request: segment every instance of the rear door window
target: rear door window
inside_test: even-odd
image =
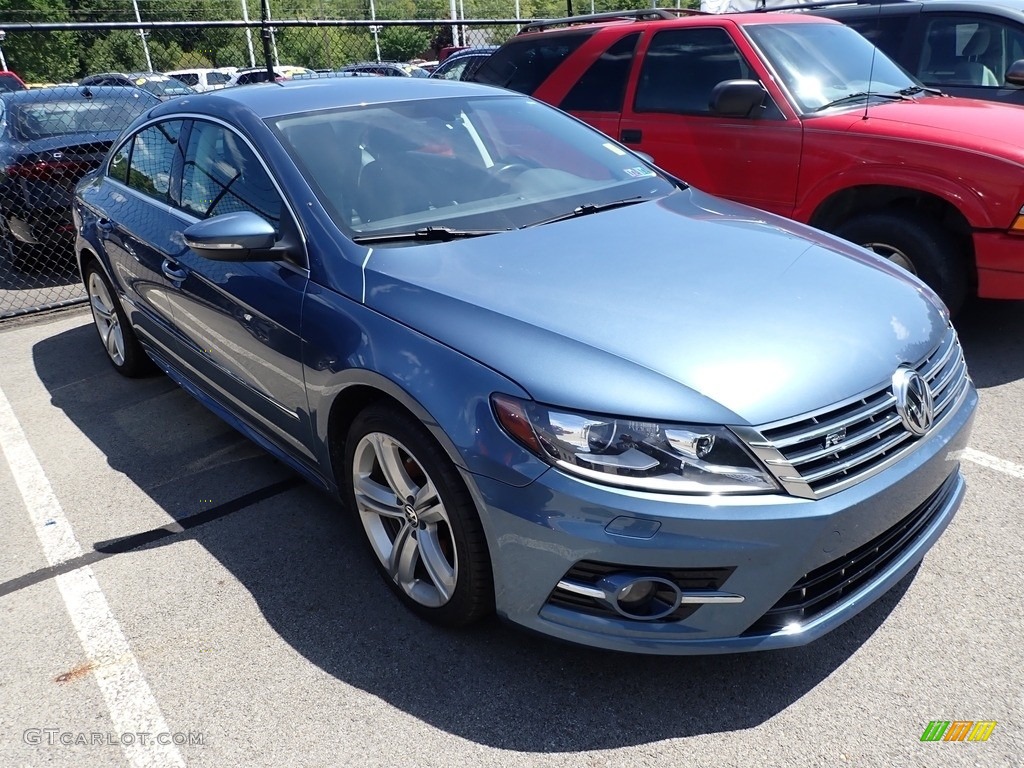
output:
[[[621,112],[626,87],[640,33],[633,33],[618,40],[593,63],[569,92],[559,105],[562,110],[573,111]]]
[[[169,202],[171,176],[176,154],[180,151],[179,142],[183,121],[173,120],[149,126],[135,135],[131,153],[127,183],[129,187],[138,191],[147,196],[163,202]]]
[[[530,36],[512,40],[488,58],[473,77],[473,81],[506,88],[531,95],[554,71],[564,61],[584,43],[595,31],[585,30],[555,37],[542,35]]]

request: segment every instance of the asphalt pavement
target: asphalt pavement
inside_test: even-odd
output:
[[[981,401],[964,470],[969,486],[965,504],[919,568],[870,609],[815,643],[795,650],[713,657],[651,657],[616,654],[563,645],[494,621],[455,633],[426,625],[400,606],[377,575],[352,516],[213,416],[162,375],[135,381],[120,378],[104,359],[87,311],[81,308],[0,323],[0,749],[0,766],[524,766],[1018,766],[1024,763],[1024,439],[1024,303],[984,302],[970,308],[957,324]],[[996,721],[987,741],[921,742],[925,728],[932,721]]]

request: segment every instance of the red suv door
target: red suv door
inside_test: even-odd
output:
[[[773,84],[735,25],[722,22],[696,26],[689,20],[688,26],[649,25],[643,34],[621,30],[617,36],[597,35],[536,92],[537,97],[555,104],[628,145],[653,157],[659,166],[703,190],[787,216],[792,214],[795,205],[802,144],[802,123]],[[758,114],[744,119],[713,114],[709,105],[713,87],[724,80],[757,80],[767,87],[765,106]],[[615,110],[595,111],[573,97],[587,81],[606,83],[604,94]],[[617,79],[599,76],[620,66],[624,59],[632,66],[619,93]]]

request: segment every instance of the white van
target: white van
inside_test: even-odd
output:
[[[197,68],[173,71],[164,73],[187,84],[198,92],[221,89],[226,86],[235,68],[223,68],[219,69],[203,68]]]

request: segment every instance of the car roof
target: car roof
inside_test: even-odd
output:
[[[949,12],[966,11],[975,13],[981,10],[995,11],[1000,10],[1009,10],[1015,15],[1024,13],[1024,0],[929,0],[925,2],[918,0],[851,0],[851,1],[818,6],[807,9],[813,12],[825,11],[842,8],[872,8],[878,5],[893,6],[906,6],[915,10],[920,9],[931,11]]]
[[[232,89],[223,89],[185,97],[165,102],[153,112],[153,116],[161,116],[196,110],[204,107],[214,114],[230,108],[233,103],[249,109],[261,119],[322,109],[356,106],[371,103],[382,103],[435,98],[475,96],[505,96],[526,98],[519,94],[487,86],[470,83],[422,78],[358,78],[326,78],[254,84]]]
[[[480,46],[462,49],[451,53],[441,64],[445,63],[450,60],[465,57],[488,55],[497,50],[500,46],[494,45],[492,46]]]
[[[669,11],[654,11],[647,9],[640,11],[609,12],[592,16],[570,17],[563,19],[538,22],[524,27],[522,31],[508,40],[505,45],[511,44],[518,40],[539,35],[566,34],[585,34],[608,28],[668,29],[691,26],[704,26],[710,21],[726,19],[740,26],[757,25],[768,23],[839,23],[827,18],[799,13],[767,13],[754,11],[737,13],[715,14],[687,10],[683,15],[676,16]],[[630,13],[663,13],[659,18],[642,17],[630,18]],[[808,4],[805,9],[810,12],[816,9]]]
[[[9,103],[42,103],[72,99],[86,99],[84,91],[88,90],[93,98],[99,97],[114,100],[123,100],[126,95],[124,86],[107,86],[79,85],[77,86],[58,86],[0,93],[0,97]],[[140,89],[136,89],[138,94],[146,94],[138,97],[152,99],[154,104],[160,102],[156,97]]]

